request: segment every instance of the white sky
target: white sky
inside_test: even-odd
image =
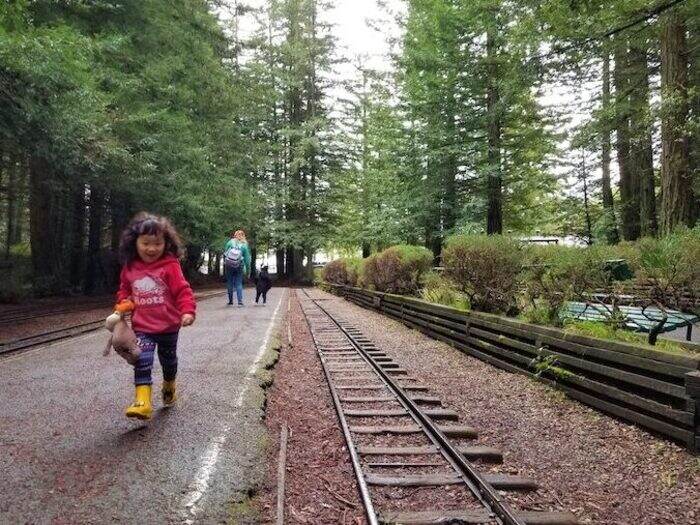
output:
[[[336,39],[337,55],[351,60],[360,55],[367,55],[367,66],[383,69],[389,66],[389,60],[386,58],[389,52],[388,37],[397,35],[399,30],[394,18],[394,13],[406,11],[404,0],[383,0],[382,2],[386,7],[380,8],[378,0],[334,0],[332,9],[319,13],[321,20],[332,25],[332,34]],[[221,3],[226,6],[217,12],[224,23],[231,19],[231,13],[236,4],[250,6],[254,8],[262,8],[267,4],[267,0],[225,0]],[[240,19],[239,38],[244,39],[251,34],[255,26],[252,16],[247,16]],[[368,20],[380,21],[381,32],[369,27]]]

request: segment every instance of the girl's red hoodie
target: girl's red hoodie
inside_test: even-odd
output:
[[[146,263],[138,258],[123,267],[120,276],[120,286],[116,300],[121,301],[131,297],[135,305],[132,317],[132,326],[134,331],[148,333],[166,333],[179,331],[183,314],[196,314],[196,304],[191,287],[184,276],[179,261],[173,256],[168,254],[153,263]]]

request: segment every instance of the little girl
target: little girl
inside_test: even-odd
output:
[[[176,351],[179,328],[191,325],[195,319],[196,306],[193,292],[182,271],[179,258],[183,253],[182,243],[175,229],[166,218],[142,212],[135,216],[122,235],[120,246],[120,256],[123,266],[120,276],[120,286],[117,296],[118,303],[130,299],[135,303],[131,326],[137,335],[141,353],[135,365],[135,402],[126,409],[126,416],[149,420],[152,414],[151,395],[151,374],[156,346],[163,373],[162,397],[164,406],[172,406],[175,402],[175,381],[177,370],[177,358]]]

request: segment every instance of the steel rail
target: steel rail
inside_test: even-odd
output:
[[[41,345],[55,342],[75,337],[98,330],[104,326],[104,319],[97,320],[70,326],[8,341],[0,344],[0,357],[8,354],[25,350]],[[225,294],[225,290],[209,293],[198,296],[197,300],[205,300]]]
[[[478,500],[494,514],[499,525],[526,525],[525,521],[521,518],[515,512],[469,461],[464,458],[450,441],[431,419],[422,412],[418,406],[405,392],[362,347],[355,339],[331,314],[304,290],[305,294],[319,310],[325,313],[328,317],[346,337],[363,358],[370,364],[384,383],[400,400],[411,416],[423,429],[426,434],[436,445],[445,458],[460,473],[465,484]],[[349,449],[354,448],[349,444]]]
[[[32,308],[26,307],[20,311],[10,312],[5,312],[0,314],[0,325],[5,325],[41,317],[57,316],[67,314],[73,314],[103,307],[110,308],[110,303],[103,300],[99,301],[95,300],[80,304],[78,308],[61,308],[53,307],[49,310],[38,309],[33,312]]]
[[[335,410],[341,425],[342,429],[348,448],[365,509],[368,521],[370,525],[379,525],[379,520],[373,505],[366,480],[363,474],[359,456],[355,447],[337,390],[333,382],[332,377],[321,354],[319,344],[306,312],[303,313],[310,331],[319,356],[326,380],[330,390]]]

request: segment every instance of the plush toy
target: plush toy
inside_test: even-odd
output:
[[[111,334],[103,354],[107,356],[112,346],[117,354],[124,358],[128,363],[132,365],[136,363],[141,352],[136,336],[132,329],[124,318],[124,315],[134,309],[134,303],[129,300],[118,303],[115,307],[115,311],[105,319],[105,326]]]

